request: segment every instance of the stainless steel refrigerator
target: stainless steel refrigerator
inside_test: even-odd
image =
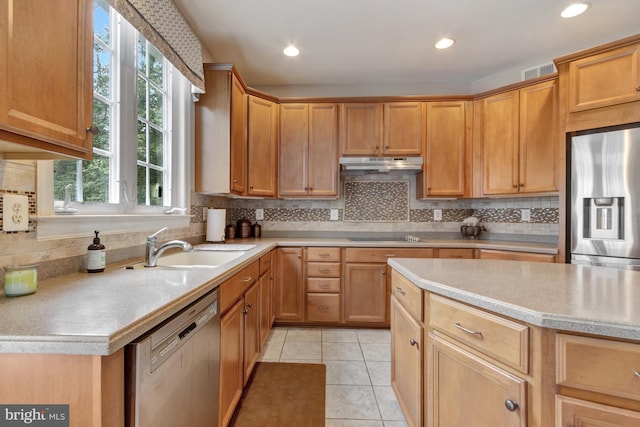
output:
[[[571,263],[595,265],[640,270],[640,127],[639,123],[633,127],[618,127],[604,131],[579,133],[572,137],[571,144],[570,216],[571,254]]]

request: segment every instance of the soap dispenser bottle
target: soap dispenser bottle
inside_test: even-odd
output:
[[[100,243],[100,238],[98,237],[99,231],[94,231],[95,237],[92,244],[88,246],[87,257],[87,272],[92,273],[102,272],[105,270],[106,260],[106,250],[104,245]]]

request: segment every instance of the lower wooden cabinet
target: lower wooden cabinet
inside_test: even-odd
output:
[[[422,408],[423,396],[422,392],[424,375],[423,370],[423,327],[420,321],[415,319],[393,295],[391,301],[391,307],[390,322],[392,335],[391,346],[391,384],[400,405],[404,413],[408,426],[423,426],[423,412]]]
[[[327,322],[336,323],[341,321],[340,311],[341,307],[340,302],[340,293],[307,293],[306,302],[307,320],[311,322]]]
[[[349,323],[372,323],[383,324],[388,323],[388,303],[387,268],[386,264],[371,263],[373,264],[349,263],[345,265],[344,285],[345,289],[344,295],[345,299],[345,321]]]
[[[501,250],[480,249],[478,251],[477,258],[482,259],[492,259],[513,260],[522,261],[545,262],[555,262],[555,255],[547,254],[524,252],[505,251]]]
[[[451,343],[429,332],[428,337],[428,387],[431,391],[427,397],[427,425],[434,427],[467,427],[471,425],[475,427],[525,427],[527,423],[527,410],[526,381]]]
[[[260,291],[259,282],[257,282],[245,293],[244,300],[244,306],[243,310],[244,320],[244,347],[243,351],[244,383],[245,386],[252,372],[261,350],[260,341]]]
[[[243,356],[244,348],[244,299],[240,299],[221,317],[220,334],[220,371],[219,416],[219,425],[222,427],[227,426],[242,395],[244,384],[243,376],[244,370]]]
[[[305,291],[304,287],[303,264],[303,247],[281,247],[276,250],[276,274],[275,297],[275,320],[287,322],[300,322],[304,321]]]
[[[556,427],[636,427],[640,425],[640,412],[633,411],[563,396],[556,396]]]
[[[259,286],[260,290],[259,297],[260,301],[259,318],[260,346],[263,346],[267,339],[273,323],[274,311],[273,311],[274,281],[272,272],[273,256],[276,251],[271,251],[270,253],[260,258],[260,269]]]

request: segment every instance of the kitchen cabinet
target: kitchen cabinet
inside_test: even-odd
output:
[[[640,425],[640,388],[638,388],[638,362],[640,358],[640,344],[600,338],[578,336],[559,333],[556,336],[556,379],[560,391],[556,398],[557,426],[563,426],[596,425],[617,426],[624,427]]]
[[[274,315],[273,307],[274,285],[274,280],[272,271],[273,261],[275,250],[273,250],[260,258],[260,275],[259,279],[260,297],[260,308],[259,312],[260,322],[259,326],[260,336],[260,348],[264,345],[269,335],[273,323]]]
[[[338,158],[338,104],[315,104],[280,104],[280,139],[278,179],[278,196],[289,198],[304,198],[309,197],[338,198],[339,173]]]
[[[482,142],[483,146],[482,159],[483,170],[482,181],[483,195],[497,195],[554,192],[558,190],[558,159],[557,108],[557,92],[555,80],[549,80],[519,89],[501,93],[485,98],[482,103]]]
[[[275,102],[252,95],[248,96],[248,128],[247,132],[248,144],[248,189],[247,194],[251,196],[274,197],[276,193],[277,173],[278,111],[278,106]]]
[[[424,123],[423,102],[392,102],[390,103],[344,103],[340,105],[341,115],[340,133],[341,155],[346,156],[404,156],[421,154],[424,136]]]
[[[474,259],[475,257],[474,249],[460,248],[439,248],[438,251],[438,258],[447,258],[468,259]]]
[[[275,291],[275,322],[304,322],[305,295],[303,259],[303,247],[279,247],[276,251],[276,271],[275,276],[276,280]]]
[[[248,99],[243,84],[231,66],[220,64],[204,64],[206,93],[201,95],[195,107],[195,192],[206,193],[247,195],[247,103]]]
[[[416,184],[417,198],[440,197],[463,197],[469,195],[470,187],[469,183],[471,174],[470,160],[472,113],[471,103],[464,101],[453,101],[451,102],[426,102],[426,113],[425,168],[417,177]]]
[[[617,41],[571,54],[554,60],[559,74],[561,109],[561,118],[567,132],[591,129],[640,122],[640,34]]]
[[[423,366],[424,351],[422,302],[422,291],[394,270],[392,276],[392,286],[390,326],[391,330],[391,384],[404,414],[408,426],[423,426],[423,381],[424,377]]]
[[[259,260],[251,264],[220,285],[220,292],[219,307],[221,315],[220,324],[220,367],[219,426],[227,426],[242,395],[243,389],[254,367],[260,352],[259,331],[259,285],[257,281],[259,276]]]
[[[0,82],[0,149],[5,158],[20,158],[33,159],[69,157],[88,160],[92,159],[92,140],[93,78],[93,10],[92,3],[82,0],[60,0],[44,2],[33,0],[10,1],[2,0],[0,6]]]
[[[342,304],[341,285],[341,249],[336,247],[308,247],[306,261],[306,321],[311,322],[322,322],[339,323],[341,319]]]
[[[345,261],[343,282],[344,286],[344,319],[346,323],[378,325],[389,325],[390,283],[387,273],[387,261],[389,257],[412,258],[430,258],[434,256],[434,250],[430,248],[419,249],[399,248],[345,248]]]
[[[480,259],[492,259],[513,260],[522,261],[545,262],[555,262],[555,255],[550,254],[546,254],[526,252],[519,252],[498,250],[482,249],[478,249],[476,257]]]

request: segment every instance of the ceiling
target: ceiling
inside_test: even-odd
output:
[[[281,96],[354,95],[395,95],[479,92],[520,80],[520,70],[550,62],[554,58],[639,33],[640,0],[590,0],[591,8],[584,14],[571,19],[560,18],[560,11],[573,0],[220,0],[173,0],[206,48],[205,61],[234,63],[249,86]],[[457,44],[447,50],[435,50],[434,43],[443,36],[454,38]],[[292,42],[302,52],[296,58],[284,57],[282,50]]]

